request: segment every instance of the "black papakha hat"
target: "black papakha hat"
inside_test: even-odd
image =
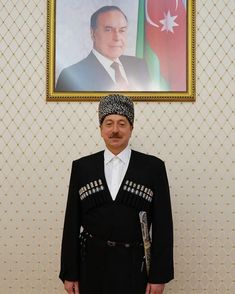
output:
[[[102,98],[101,98],[98,109],[99,120],[100,126],[107,115],[116,114],[125,116],[129,121],[132,126],[134,122],[134,104],[132,100],[127,96],[122,95],[118,94],[111,94]]]

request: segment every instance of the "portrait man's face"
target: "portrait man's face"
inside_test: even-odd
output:
[[[98,17],[97,21],[97,25],[95,29],[91,31],[91,35],[93,42],[93,47],[100,53],[109,59],[114,60],[122,55],[124,51],[126,45],[127,31],[127,21],[124,16],[120,11],[115,10],[107,12],[101,13]]]

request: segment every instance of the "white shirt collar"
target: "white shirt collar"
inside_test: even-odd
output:
[[[114,61],[118,63],[122,66],[122,65],[119,59],[117,57],[117,59],[113,61],[114,60],[111,60],[100,53],[95,49],[93,47],[92,51],[93,53],[99,61],[105,68],[106,70],[110,70],[110,67]]]
[[[105,164],[108,164],[114,157],[118,157],[123,163],[127,164],[130,158],[131,154],[131,150],[129,146],[127,146],[124,150],[117,155],[114,155],[106,146],[104,153],[104,160]]]

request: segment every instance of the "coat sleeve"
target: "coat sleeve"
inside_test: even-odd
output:
[[[173,255],[173,226],[171,206],[169,188],[167,176],[164,162],[160,161],[160,168],[158,168],[158,172],[156,180],[155,190],[155,194],[153,199],[152,216],[152,237],[151,256],[151,260],[149,278],[149,283],[162,284],[168,282],[174,278]]]
[[[62,281],[66,280],[71,281],[79,281],[80,252],[80,243],[79,238],[81,222],[80,221],[80,204],[80,199],[78,191],[78,170],[77,165],[73,162],[70,180],[66,211],[65,216],[63,234],[61,250],[61,268],[59,276]]]

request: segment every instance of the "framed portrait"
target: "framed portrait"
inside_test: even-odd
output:
[[[195,101],[195,1],[191,0],[95,0],[48,0],[47,33],[47,101],[98,101],[101,97],[110,93],[122,93],[131,97],[136,101]]]

